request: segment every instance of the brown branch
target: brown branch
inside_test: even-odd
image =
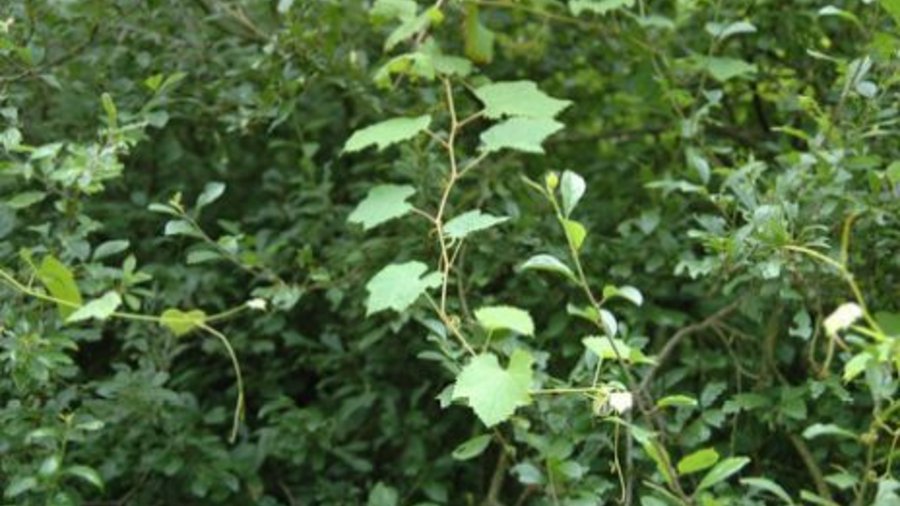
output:
[[[702,321],[683,328],[674,334],[656,356],[657,363],[647,374],[643,379],[638,389],[640,393],[646,392],[650,384],[663,364],[675,350],[682,340],[690,335],[704,330],[712,326],[729,315],[737,309],[742,299],[739,299],[724,307]]]
[[[814,482],[818,495],[830,501],[834,501],[823,475],[822,471],[817,464],[811,452],[803,439],[794,434],[788,434],[789,438],[807,469]]]

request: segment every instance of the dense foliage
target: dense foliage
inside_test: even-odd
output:
[[[0,7],[0,484],[4,504],[465,505],[900,505],[900,402],[896,398],[900,357],[900,3],[896,0],[144,0],[6,0]]]

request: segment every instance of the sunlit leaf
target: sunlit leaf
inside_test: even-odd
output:
[[[344,152],[353,152],[362,150],[370,146],[375,145],[379,151],[393,144],[411,139],[428,128],[432,118],[428,115],[408,118],[404,117],[393,118],[355,131],[347,141],[344,147]]]
[[[364,229],[368,230],[378,225],[406,214],[414,208],[406,200],[416,192],[415,188],[405,185],[379,185],[370,189],[366,197],[354,210],[348,217],[348,222],[362,224]]]
[[[400,312],[406,309],[416,301],[427,289],[436,287],[441,284],[441,275],[436,272],[423,276],[429,268],[424,263],[413,261],[400,264],[394,264],[386,266],[380,271],[367,283],[366,288],[369,294],[366,304],[367,308],[367,315],[389,309]]]
[[[527,352],[518,348],[512,355],[507,370],[501,367],[496,356],[489,353],[476,356],[465,366],[457,378],[453,392],[453,399],[467,399],[469,405],[475,412],[478,418],[489,428],[510,418],[517,408],[529,405],[531,401],[529,391],[532,380],[534,358]]]

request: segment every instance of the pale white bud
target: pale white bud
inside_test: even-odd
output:
[[[611,408],[619,414],[622,414],[630,410],[633,406],[633,395],[629,392],[614,392],[609,395],[608,403]]]
[[[255,298],[246,302],[246,306],[249,308],[261,311],[265,311],[267,307],[266,300],[261,298]]]
[[[838,332],[851,326],[856,321],[863,316],[863,312],[860,306],[855,303],[845,303],[840,306],[824,320],[823,325],[828,335],[834,337]]]

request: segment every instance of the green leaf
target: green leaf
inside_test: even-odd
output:
[[[31,206],[45,199],[47,195],[45,192],[35,191],[19,193],[6,201],[6,205],[13,209],[23,209]]]
[[[344,152],[353,152],[362,150],[370,146],[375,145],[379,151],[390,145],[410,139],[427,129],[431,121],[431,117],[426,115],[415,117],[403,117],[393,118],[355,131],[347,141],[344,147]]]
[[[605,15],[609,12],[623,8],[628,8],[633,7],[635,0],[570,0],[569,5],[571,11],[573,15],[578,16],[583,12],[587,11],[601,15]]]
[[[130,242],[127,240],[113,240],[111,241],[107,241],[99,245],[94,251],[92,257],[96,261],[111,256],[126,250],[130,246]]]
[[[900,0],[881,0],[880,4],[894,19],[896,25],[900,26]]]
[[[400,25],[389,35],[385,41],[384,48],[385,51],[390,51],[400,43],[412,37],[428,27],[432,21],[432,13],[429,9],[414,17],[403,19]]]
[[[576,173],[566,170],[562,175],[560,188],[562,199],[564,216],[568,218],[573,210],[584,194],[586,190],[586,184],[583,178]]]
[[[738,480],[741,484],[766,491],[776,496],[790,506],[795,503],[782,487],[773,481],[762,477],[750,477]]]
[[[844,365],[843,377],[843,381],[847,382],[851,381],[865,371],[872,357],[866,352],[862,352],[855,355]]]
[[[751,461],[746,457],[732,457],[723,461],[718,464],[704,476],[694,493],[707,489],[737,473]]]
[[[109,291],[99,298],[91,301],[79,308],[66,318],[66,322],[76,322],[94,318],[102,321],[107,319],[121,304],[122,300],[119,294],[113,291]]]
[[[90,467],[80,465],[76,465],[65,468],[63,472],[65,474],[73,476],[78,478],[85,482],[90,484],[101,490],[105,487],[102,479],[97,471]]]
[[[370,189],[366,197],[354,210],[347,219],[352,223],[362,224],[364,229],[368,230],[390,220],[407,214],[414,207],[405,201],[417,191],[413,187],[406,185],[379,185]]]
[[[387,19],[392,19],[407,20],[415,17],[418,9],[415,0],[376,0],[370,9],[369,14],[374,17],[379,17]]]
[[[534,360],[530,353],[518,348],[512,355],[507,370],[501,367],[496,356],[490,353],[476,356],[464,367],[458,376],[453,391],[453,399],[466,399],[480,420],[488,427],[494,426],[510,418],[517,408],[529,405],[532,401],[529,392],[533,374],[532,367]]]
[[[620,298],[628,300],[637,306],[641,306],[644,300],[642,294],[637,288],[630,286],[617,287],[612,285],[606,285],[603,289],[603,299]]]
[[[703,57],[699,59],[702,68],[706,70],[713,78],[720,82],[725,82],[731,79],[742,76],[755,74],[757,70],[756,65],[748,63],[739,59],[723,57]]]
[[[476,457],[483,453],[485,449],[489,446],[492,436],[488,434],[484,434],[472,438],[459,445],[453,450],[452,455],[454,459],[463,461],[471,459]]]
[[[386,485],[382,482],[378,482],[375,487],[370,490],[366,504],[366,506],[397,506],[400,500],[399,493],[392,487]]]
[[[584,226],[579,222],[574,220],[564,219],[563,222],[564,231],[568,239],[576,251],[580,250],[586,237],[587,232]]]
[[[599,309],[599,319],[604,329],[609,336],[616,336],[618,328],[618,324],[616,319],[614,315],[609,311],[604,309]]]
[[[705,28],[708,33],[720,41],[725,39],[732,35],[754,33],[757,31],[756,27],[751,23],[747,21],[739,21],[727,24],[710,22],[706,24]]]
[[[520,266],[521,270],[540,270],[558,273],[574,281],[577,279],[574,272],[565,264],[554,256],[547,254],[540,254],[531,257]]]
[[[44,257],[36,273],[37,278],[46,288],[50,293],[53,298],[70,303],[71,304],[57,304],[60,315],[65,319],[74,312],[76,308],[82,305],[82,296],[71,271],[63,264],[53,256],[48,255]]]
[[[606,337],[590,336],[582,339],[583,345],[589,350],[603,360],[617,359],[616,351],[625,360],[629,360],[630,356],[632,352],[632,348],[619,339],[615,338],[611,340]]]
[[[474,91],[475,95],[484,105],[484,115],[491,119],[498,119],[507,116],[522,116],[536,118],[551,119],[572,103],[570,101],[553,98],[540,91],[533,81],[508,81],[494,83],[483,86]]]
[[[467,2],[464,23],[464,54],[472,61],[479,64],[486,64],[492,62],[494,55],[495,34],[480,22],[479,11],[477,4]]]
[[[551,119],[539,118],[514,117],[491,127],[482,133],[480,137],[485,151],[489,153],[505,149],[512,149],[530,153],[543,154],[542,142],[548,137],[563,128],[563,124]]]
[[[534,336],[534,324],[528,312],[521,309],[510,306],[487,306],[478,309],[474,313],[476,319],[488,332],[500,329],[511,330],[523,335]]]
[[[164,235],[168,236],[177,235],[181,235],[198,238],[202,238],[202,235],[198,231],[195,226],[186,220],[179,219],[177,220],[171,220],[166,223],[164,230]]]
[[[457,240],[462,239],[474,232],[490,228],[508,220],[508,217],[499,217],[484,213],[479,210],[472,210],[455,217],[447,222],[443,228],[445,235],[450,238]]]
[[[715,449],[709,448],[699,450],[688,455],[681,459],[677,465],[677,470],[680,475],[686,475],[698,472],[710,468],[718,462],[719,456]]]
[[[411,305],[429,288],[440,286],[441,282],[441,274],[434,272],[423,277],[428,268],[424,263],[412,261],[401,264],[394,264],[386,266],[367,283],[366,288],[369,294],[367,301],[367,316],[383,310],[392,309],[398,312],[404,311]]]
[[[5,497],[14,498],[34,488],[38,485],[37,479],[32,476],[25,476],[13,479],[5,489],[4,492]]]
[[[815,423],[805,429],[802,434],[805,439],[811,439],[825,435],[831,435],[855,440],[858,436],[856,434],[835,424],[829,424]]]
[[[198,197],[196,201],[195,208],[199,210],[221,197],[226,189],[226,184],[219,182],[210,182],[205,185],[203,192]]]
[[[684,395],[670,395],[659,399],[656,403],[657,407],[661,408],[674,406],[683,407],[694,407],[698,406],[698,401],[692,397]]]
[[[193,310],[185,312],[175,308],[171,308],[164,311],[160,316],[160,324],[171,330],[177,336],[182,336],[203,325],[206,319],[206,314],[201,310]]]

